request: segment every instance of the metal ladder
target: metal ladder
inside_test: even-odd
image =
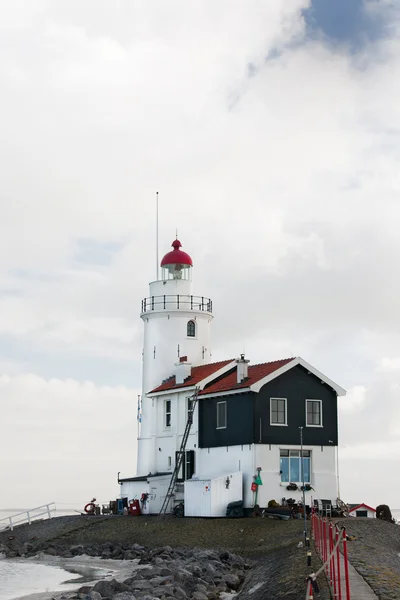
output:
[[[197,403],[200,388],[196,388],[193,395],[190,398],[192,401],[191,411],[188,413],[188,417],[184,433],[182,439],[179,451],[176,454],[176,461],[174,470],[172,474],[170,483],[164,500],[160,511],[159,516],[165,515],[169,504],[174,495],[174,490],[180,469],[185,455],[185,451],[193,420],[193,416]]]

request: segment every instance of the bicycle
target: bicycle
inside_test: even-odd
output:
[[[181,518],[184,517],[184,502],[183,500],[174,506],[173,510],[173,514],[177,517]]]

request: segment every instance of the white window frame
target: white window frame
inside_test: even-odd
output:
[[[286,426],[288,425],[287,406],[287,398],[270,397],[270,425],[273,426]],[[283,423],[273,423],[272,420],[272,401],[274,400],[283,400],[285,404],[285,422]]]
[[[217,404],[217,424],[216,429],[226,429],[227,427],[227,402],[225,401],[218,401]],[[225,425],[219,425],[218,418],[219,414],[219,410],[218,405],[219,405],[221,404],[225,405]]]
[[[301,479],[302,470],[301,461],[301,448],[279,448],[279,459],[281,459],[281,451],[288,452],[289,466],[289,481],[285,482],[281,480],[281,485],[289,485],[289,483],[295,483],[302,486],[302,481],[297,481],[293,479],[290,479],[290,458],[298,458],[290,455],[291,452],[298,452],[299,466],[299,479]],[[307,448],[303,448],[303,459],[309,459],[309,467],[310,481],[305,480],[305,485],[312,484],[313,474],[312,468],[313,464],[313,456],[312,450]],[[304,456],[304,452],[308,454],[308,456]]]
[[[305,413],[306,411],[305,417],[306,427],[322,428],[323,426],[323,411],[322,413],[323,408],[323,404],[322,400],[318,399],[306,399],[305,404]],[[318,402],[320,405],[320,424],[310,424],[307,422],[308,418],[308,402]]]
[[[171,428],[172,420],[172,403],[171,399],[165,399],[164,402],[164,428],[169,430]],[[169,414],[169,426],[167,423],[167,417]],[[169,411],[167,411],[167,409],[168,403],[169,401]]]

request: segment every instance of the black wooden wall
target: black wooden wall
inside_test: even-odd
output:
[[[300,441],[299,427],[303,426],[303,445],[319,445],[323,446],[338,445],[337,404],[336,392],[300,366],[296,366],[262,387],[259,393],[248,392],[217,397],[199,399],[199,448],[251,444],[251,443],[299,445]],[[287,426],[270,426],[270,397],[287,398]],[[306,427],[306,399],[315,399],[322,400],[322,409],[323,427]],[[217,405],[219,401],[227,401],[227,429],[217,429]]]

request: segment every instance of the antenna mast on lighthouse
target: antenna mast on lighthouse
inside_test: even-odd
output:
[[[159,264],[159,203],[158,190],[156,193],[156,280],[158,280]]]

